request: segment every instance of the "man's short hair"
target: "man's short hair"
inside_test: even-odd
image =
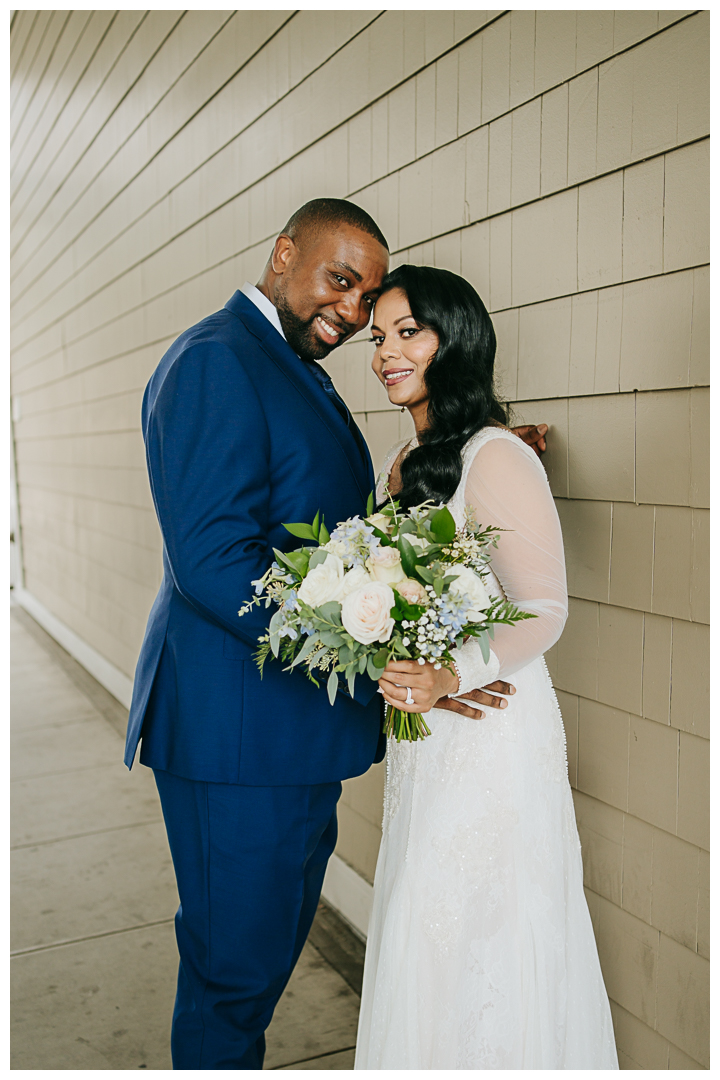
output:
[[[335,228],[340,225],[347,224],[363,231],[371,236],[389,251],[388,242],[371,216],[359,206],[344,199],[320,198],[308,202],[292,214],[282,232],[298,243],[304,237],[312,239],[318,232]]]

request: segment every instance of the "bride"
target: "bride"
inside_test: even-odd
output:
[[[583,888],[581,854],[568,778],[563,723],[542,654],[560,637],[568,610],[561,529],[545,473],[536,455],[505,427],[506,413],[493,392],[494,330],[483,303],[468,282],[445,270],[404,265],[389,275],[374,311],[375,370],[393,404],[408,407],[416,427],[416,438],[389,451],[378,485],[378,500],[394,495],[405,509],[427,499],[447,503],[459,526],[470,506],[480,524],[502,527],[488,583],[491,594],[503,594],[537,618],[497,628],[488,663],[472,640],[456,652],[455,671],[411,662],[390,662],[379,685],[388,703],[424,714],[433,734],[422,743],[389,742],[382,840],[375,879],[359,1024],[355,1069],[618,1069],[611,1017]],[[476,722],[435,706],[436,702],[511,676],[516,692],[505,708]]]

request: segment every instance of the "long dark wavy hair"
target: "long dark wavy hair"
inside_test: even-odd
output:
[[[406,264],[392,271],[384,280],[381,294],[399,288],[406,295],[413,317],[419,327],[432,329],[439,337],[438,348],[426,370],[424,379],[428,394],[428,426],[421,432],[419,446],[408,453],[401,465],[402,490],[396,498],[405,510],[426,500],[446,503],[457,489],[462,473],[461,450],[470,437],[493,421],[506,425],[509,413],[497,396],[494,385],[495,333],[490,317],[479,295],[466,280],[447,270]]]

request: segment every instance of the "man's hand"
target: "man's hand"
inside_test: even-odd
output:
[[[505,708],[507,704],[505,697],[497,697],[498,694],[512,696],[515,692],[515,687],[511,684],[501,681],[496,681],[479,690],[470,690],[463,694],[463,699],[446,697],[439,699],[434,707],[458,713],[473,719],[484,719],[485,713],[473,708],[465,702],[465,698],[487,707],[500,710]]]
[[[548,424],[541,424],[539,425],[525,425],[511,429],[513,433],[534,450],[539,457],[546,449],[546,441],[545,437],[548,431]]]

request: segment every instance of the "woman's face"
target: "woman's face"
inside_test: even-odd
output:
[[[410,408],[426,405],[428,396],[424,380],[424,374],[439,345],[439,337],[433,330],[419,327],[413,318],[407,298],[403,291],[397,288],[382,295],[376,303],[373,316],[372,334],[375,345],[375,353],[372,363],[373,370],[385,387],[390,401],[395,405]]]

